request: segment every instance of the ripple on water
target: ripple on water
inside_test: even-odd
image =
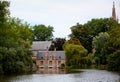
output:
[[[69,73],[65,74],[36,74],[22,75],[14,76],[4,77],[4,79],[1,78],[0,77],[0,82],[1,82],[1,79],[2,79],[2,82],[119,82],[120,78],[120,75],[116,73],[107,71],[105,70],[96,70],[86,69],[82,69],[84,70],[80,70],[83,72],[78,71],[78,73],[73,73],[67,74]]]

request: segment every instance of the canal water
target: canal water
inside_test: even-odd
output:
[[[120,75],[118,73],[106,71],[107,70],[103,70],[87,69],[79,69],[70,71],[55,69],[57,70],[53,69],[49,69],[45,70],[43,69],[39,69],[36,73],[32,74],[21,75],[7,76],[0,76],[0,82],[120,82]]]

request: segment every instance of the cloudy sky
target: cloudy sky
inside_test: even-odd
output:
[[[11,16],[13,17],[17,17],[25,21],[26,21],[32,25],[39,24],[43,24],[47,26],[49,25],[54,27],[54,37],[58,37],[65,38],[66,36],[66,39],[71,32],[70,29],[71,26],[76,25],[77,21],[78,22],[81,24],[83,24],[89,21],[93,18],[106,18],[111,17],[112,8],[113,2],[113,0],[8,0],[11,2],[10,7]],[[117,16],[119,17],[120,20],[120,1],[118,0],[114,0],[116,9]]]

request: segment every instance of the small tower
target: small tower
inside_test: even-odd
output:
[[[115,8],[115,3],[113,2],[112,14],[112,18],[117,21]]]

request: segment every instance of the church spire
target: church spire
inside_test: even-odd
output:
[[[115,4],[113,0],[113,4],[112,13],[112,18],[117,21],[115,8]]]

